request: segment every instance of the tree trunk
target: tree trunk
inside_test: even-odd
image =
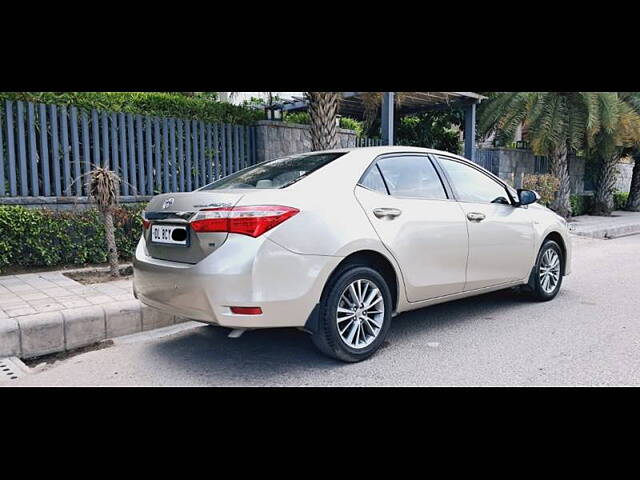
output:
[[[601,166],[598,179],[598,183],[594,199],[594,203],[593,214],[606,216],[610,215],[614,207],[614,195],[617,171],[616,167],[621,155],[617,153],[607,158],[602,159]]]
[[[118,260],[118,253],[115,238],[115,230],[113,220],[113,214],[111,209],[108,209],[103,212],[105,227],[106,238],[108,249],[108,259],[110,267],[110,275],[113,277],[118,277],[120,276]]]
[[[550,153],[551,168],[551,172],[559,181],[559,189],[551,207],[556,213],[564,218],[569,218],[571,214],[570,192],[571,193],[570,179],[567,160],[568,152],[566,142],[558,146],[554,147]]]
[[[626,205],[626,209],[632,211],[640,211],[640,154],[634,156],[634,161],[635,161],[632,175],[632,179],[630,189],[628,200]]]
[[[337,116],[341,92],[306,92],[309,101],[309,105],[311,145],[313,151],[326,150],[336,148],[338,144],[337,124]]]

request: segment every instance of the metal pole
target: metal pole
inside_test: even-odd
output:
[[[468,159],[475,162],[475,149],[476,127],[476,104],[471,104],[464,107],[464,156]]]
[[[393,145],[394,107],[394,92],[384,92],[383,94],[381,128],[381,132],[382,140],[384,145]]]

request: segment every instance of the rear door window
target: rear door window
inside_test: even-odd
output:
[[[359,184],[364,187],[368,189],[384,194],[389,194],[386,187],[382,176],[377,165],[373,165],[365,174]]]
[[[404,155],[400,156],[391,156],[382,158],[377,162],[390,194],[397,197],[418,198],[426,199],[443,200],[448,198],[440,178],[429,158],[424,156],[414,155]]]

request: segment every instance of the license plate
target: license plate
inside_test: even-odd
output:
[[[181,226],[159,225],[151,225],[151,241],[155,243],[186,246],[188,233],[186,228]]]

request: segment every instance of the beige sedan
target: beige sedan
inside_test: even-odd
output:
[[[571,247],[566,221],[537,202],[537,193],[525,190],[516,191],[494,175],[460,156],[429,149],[395,146],[335,150],[298,155],[262,162],[189,193],[162,194],[153,198],[144,214],[144,231],[134,258],[134,293],[144,304],[188,318],[243,331],[256,328],[299,327],[310,333],[316,346],[325,354],[349,362],[363,360],[380,348],[396,313],[519,285],[535,300],[552,300],[560,290],[563,276],[570,273]]]

